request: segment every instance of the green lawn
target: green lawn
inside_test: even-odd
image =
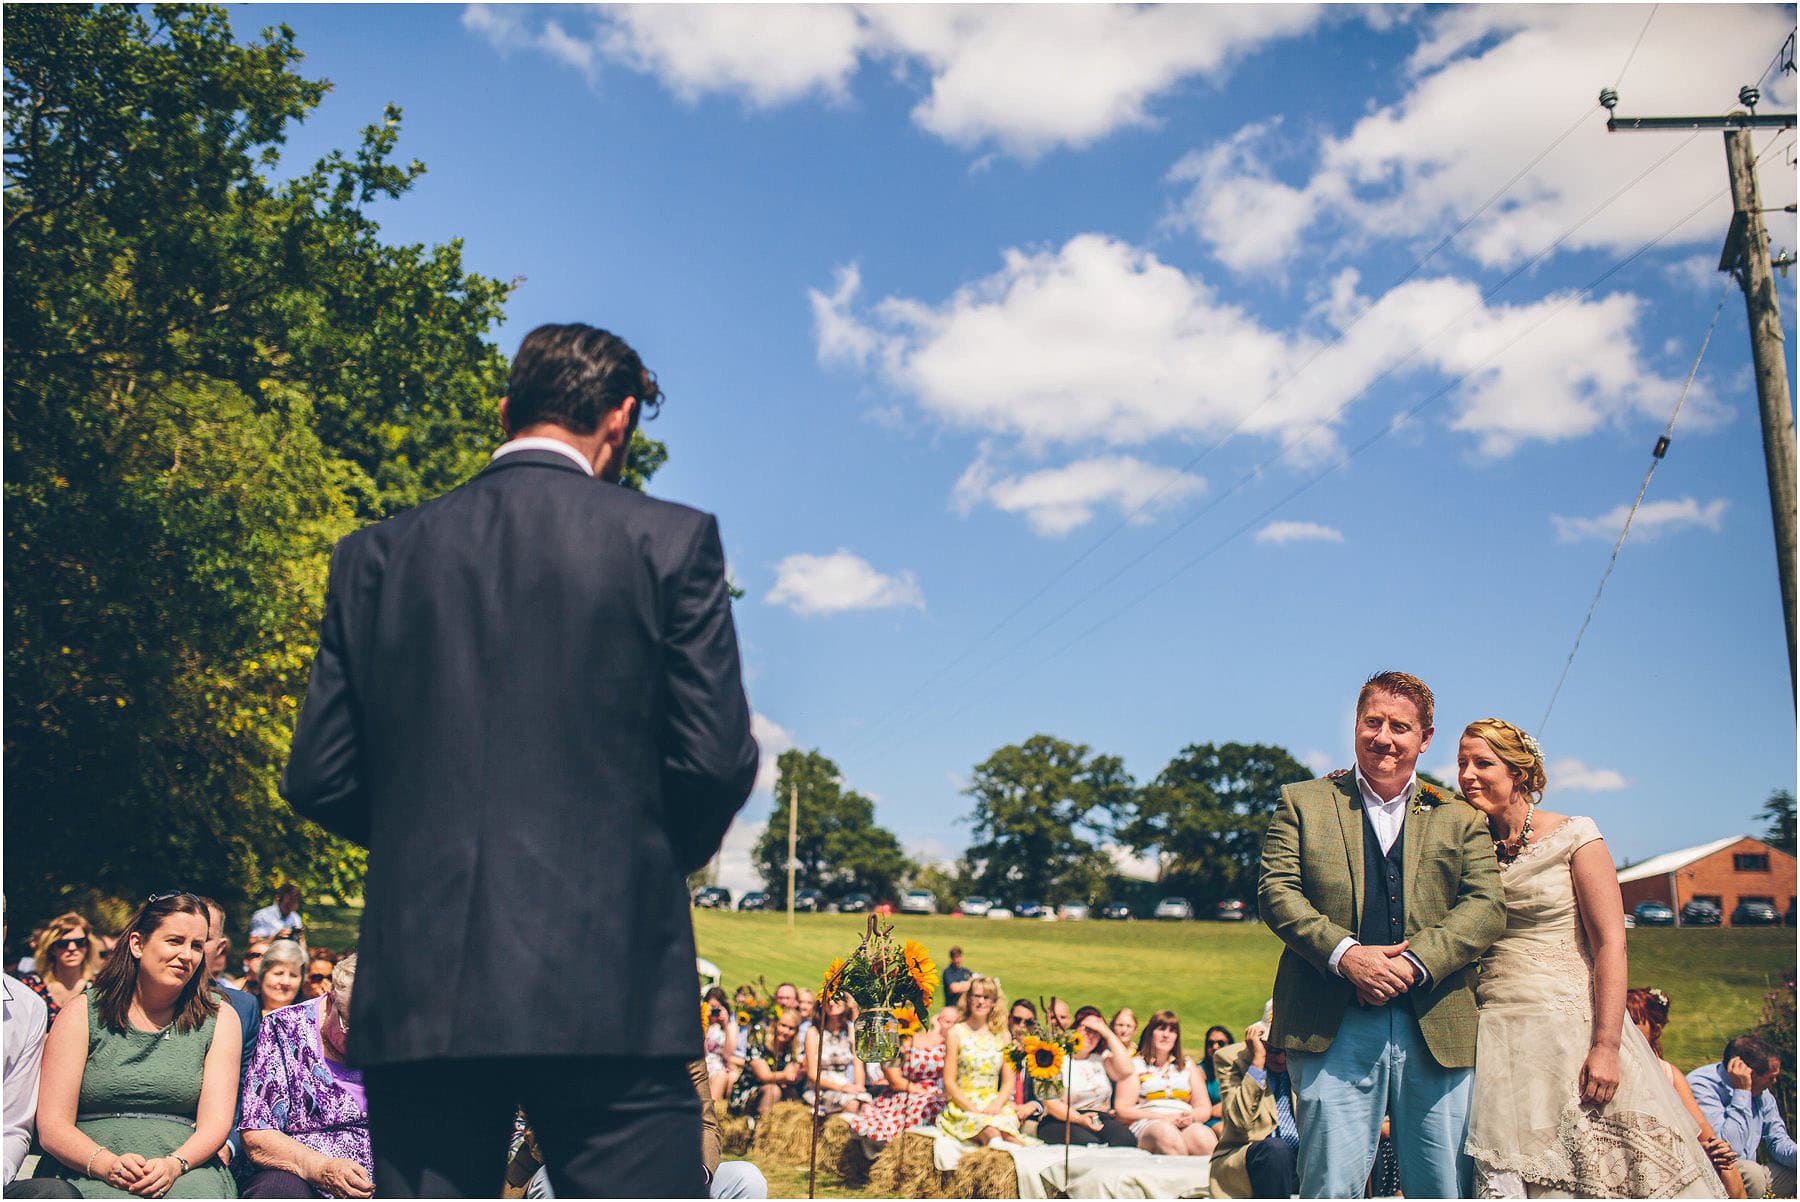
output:
[[[1196,1042],[1205,1026],[1221,1022],[1236,1034],[1259,1016],[1270,989],[1281,944],[1261,923],[1044,922],[897,916],[891,920],[899,934],[922,941],[942,966],[952,943],[963,946],[967,967],[998,977],[1008,997],[1061,995],[1076,1005],[1093,1004],[1110,1014],[1117,1006],[1131,1005],[1141,1018],[1157,1008],[1172,1008],[1182,1017],[1186,1039]],[[1628,932],[1631,985],[1660,987],[1672,998],[1672,1020],[1664,1036],[1664,1055],[1684,1070],[1717,1057],[1725,1039],[1748,1029],[1761,1013],[1764,992],[1795,963],[1796,940],[1791,929],[1638,929]],[[856,916],[798,914],[790,934],[785,915],[696,910],[694,922],[699,954],[721,967],[726,988],[764,976],[771,987],[785,979],[816,989],[826,963],[854,947],[867,920]]]

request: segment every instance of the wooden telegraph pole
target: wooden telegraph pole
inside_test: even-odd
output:
[[[1795,128],[1795,114],[1759,114],[1754,111],[1761,94],[1755,86],[1740,89],[1739,100],[1750,112],[1735,112],[1724,116],[1623,118],[1611,114],[1619,99],[1614,89],[1602,89],[1599,102],[1609,110],[1608,132],[1723,129],[1734,210],[1718,269],[1736,277],[1745,299],[1761,416],[1766,468],[1784,616],[1791,690],[1800,682],[1796,674],[1795,440],[1793,410],[1773,267],[1788,268],[1794,261],[1791,255],[1772,265],[1759,197],[1752,130],[1767,128]]]
[[[797,841],[797,782],[790,784],[790,807],[788,836],[787,915],[789,930],[793,931],[795,920],[795,890],[797,861],[796,857]]]

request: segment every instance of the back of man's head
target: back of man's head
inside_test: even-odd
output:
[[[653,416],[661,398],[653,374],[646,369],[637,353],[622,339],[605,330],[578,323],[540,325],[526,336],[512,362],[507,395],[507,418],[513,433],[547,422],[579,435],[592,435],[605,415],[631,396],[639,400],[638,413]]]
[[[1756,1035],[1745,1034],[1728,1041],[1722,1059],[1727,1065],[1734,1057],[1742,1059],[1752,1072],[1760,1074],[1768,1071],[1772,1063],[1778,1064],[1780,1053],[1774,1046]]]

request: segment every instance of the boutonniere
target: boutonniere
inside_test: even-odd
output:
[[[1435,789],[1428,785],[1421,785],[1410,812],[1414,814],[1420,814],[1442,803],[1444,799]]]

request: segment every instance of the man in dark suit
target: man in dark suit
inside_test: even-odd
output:
[[[258,1000],[246,992],[225,982],[223,975],[229,948],[229,940],[226,933],[226,915],[220,903],[209,897],[201,897],[209,913],[207,960],[203,968],[214,988],[237,1013],[242,1033],[242,1041],[239,1071],[241,1079],[252,1063],[259,1037],[261,1008]],[[242,1109],[240,1089],[235,1095],[237,1099],[232,1129],[220,1157],[241,1181],[247,1179],[249,1167],[244,1150],[240,1125]]]
[[[617,486],[640,410],[657,399],[656,382],[630,347],[609,332],[575,324],[538,327],[521,344],[499,412],[509,440],[480,475],[445,496],[344,538],[332,558],[319,650],[282,785],[297,812],[371,849],[348,1053],[365,1071],[377,1179],[384,1196],[490,1196],[499,1192],[506,1133],[516,1104],[530,1113],[556,1191],[564,1196],[704,1196],[697,1101],[683,1065],[700,1055],[693,942],[684,875],[709,861],[753,785],[757,764],[716,523],[712,516]]]

